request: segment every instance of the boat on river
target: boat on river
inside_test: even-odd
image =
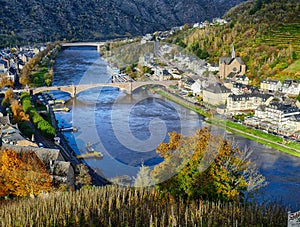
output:
[[[56,99],[58,100],[54,99],[52,99],[48,101],[48,104],[51,105],[65,104],[65,101],[61,99]]]
[[[95,151],[94,149],[89,142],[88,142],[86,146],[86,153],[78,155],[77,154],[77,158],[82,159],[94,159],[99,160],[103,159],[103,155],[102,152],[99,151]]]
[[[75,126],[69,126],[71,127],[66,127],[60,128],[60,131],[63,132],[78,132],[78,128]]]
[[[53,110],[55,112],[68,112],[71,110],[67,107],[54,107]]]

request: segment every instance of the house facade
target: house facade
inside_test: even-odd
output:
[[[230,89],[226,88],[223,84],[217,83],[216,83],[208,86],[203,89],[203,101],[208,103],[212,105],[218,105],[225,104],[227,99],[227,98],[231,93]]]
[[[232,94],[227,97],[227,112],[232,114],[238,112],[253,111],[257,109],[260,105],[267,105],[270,103],[273,98],[273,96],[266,94],[255,93],[251,93],[249,94],[242,94],[238,95]]]
[[[263,127],[269,130],[278,132],[278,133],[289,136],[296,132],[300,131],[300,111],[298,107],[290,105],[291,104],[285,104],[277,102],[273,102],[268,105],[262,106],[255,111],[255,115],[254,115],[259,123],[260,127]]]
[[[264,79],[260,84],[260,89],[263,90],[273,91],[275,92],[281,90],[282,86],[282,83],[279,81],[278,80]]]
[[[297,96],[300,92],[300,82],[298,82],[294,80],[284,80],[283,84],[282,85],[282,90],[281,88],[282,93],[283,93],[293,96]]]

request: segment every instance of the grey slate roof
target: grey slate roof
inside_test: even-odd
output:
[[[227,88],[222,84],[218,83],[214,84],[210,84],[208,87],[204,88],[204,90],[209,91],[213,93],[217,93],[215,94],[222,93],[231,93],[231,90]]]
[[[238,95],[232,94],[229,95],[229,98],[231,98],[235,101],[248,100],[252,97],[258,97],[264,100],[265,101],[271,97],[273,96],[268,94],[254,93],[245,93],[247,94],[242,94]]]
[[[8,124],[10,124],[10,120],[8,115],[6,116],[0,117],[0,126],[3,125],[4,126]]]
[[[224,63],[222,64],[230,65],[233,60],[236,59],[241,65],[245,65],[244,61],[239,57],[234,58],[230,57],[220,57],[219,62],[220,64]]]

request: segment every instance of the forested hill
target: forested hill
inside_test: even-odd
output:
[[[238,56],[242,57],[247,66],[247,70],[246,74],[252,80],[253,84],[257,84],[262,79],[267,77],[281,80],[289,78],[300,80],[300,0],[255,0],[241,3],[225,13],[224,18],[230,22],[225,25],[217,26],[210,26],[203,29],[194,29],[180,33],[173,37],[169,41],[180,45],[200,56],[203,52],[208,53],[207,59],[213,62],[217,62],[221,56],[229,56],[233,45]]]
[[[199,22],[222,16],[227,10],[245,0],[232,0],[228,1],[224,0],[0,0],[0,44],[1,46],[32,42],[51,41],[67,39],[68,40],[96,40],[124,36],[134,36],[156,31],[169,29],[169,28],[187,23]]]

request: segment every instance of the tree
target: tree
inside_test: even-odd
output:
[[[206,127],[197,131],[194,136],[185,137],[175,132],[169,133],[170,139],[169,143],[162,143],[158,146],[157,151],[165,160],[155,167],[152,172],[152,176],[158,188],[161,192],[170,194],[176,198],[180,197],[186,199],[195,199],[199,198],[203,199],[227,201],[235,201],[244,197],[244,193],[260,188],[265,185],[265,178],[257,171],[249,160],[249,151],[245,150],[244,152],[221,137],[212,135]]]
[[[77,185],[79,187],[87,186],[91,185],[92,178],[91,177],[89,173],[89,170],[87,166],[83,164],[79,164],[78,166],[77,164],[77,168],[79,172],[80,173],[76,176],[76,180],[75,185]]]
[[[137,177],[135,179],[134,186],[137,187],[147,187],[152,185],[151,171],[149,166],[145,166],[143,163],[138,173],[137,172]]]
[[[29,115],[24,112],[22,105],[21,106],[17,100],[13,100],[15,101],[12,101],[11,105],[11,109],[13,114],[14,122],[17,123],[24,121],[29,121],[30,119],[29,120]]]
[[[11,79],[8,79],[6,74],[1,74],[0,77],[1,78],[0,85],[2,87],[6,85],[11,87],[15,84],[14,83]]]
[[[45,166],[42,161],[38,158],[34,152],[30,151],[28,152],[18,153],[11,149],[7,149],[0,153],[0,175],[2,192],[1,190],[0,192],[2,196],[6,195],[21,196],[37,195],[43,192],[48,192],[52,190],[52,179],[49,173],[47,173]]]
[[[13,89],[9,88],[11,89],[7,89],[5,93],[4,99],[2,101],[2,106],[5,106],[9,105],[9,104],[14,96],[14,94]]]

